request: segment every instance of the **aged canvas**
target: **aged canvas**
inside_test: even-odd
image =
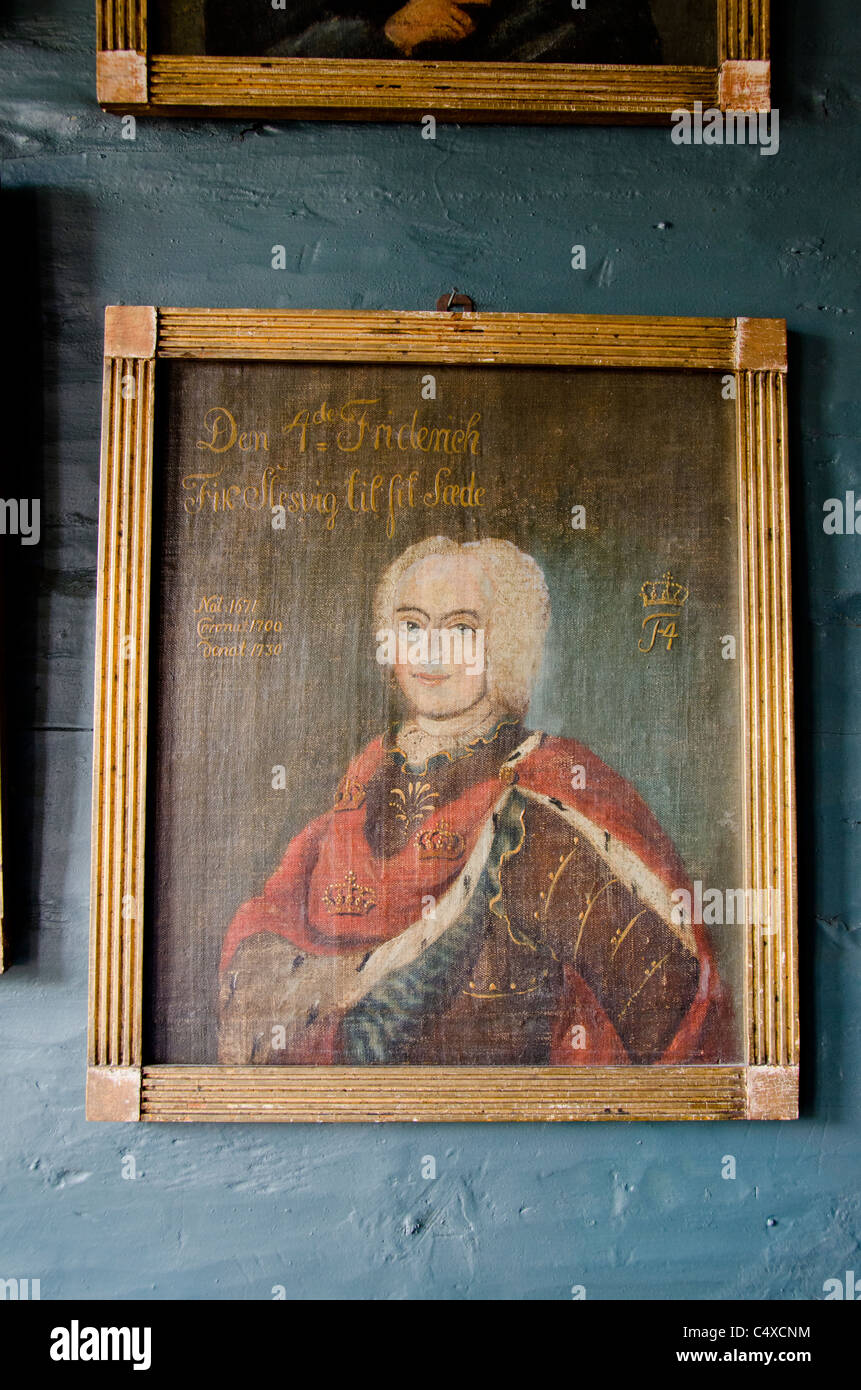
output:
[[[330,0],[323,6],[292,0],[273,5],[238,6],[234,0],[160,0],[156,8],[157,51],[280,57],[441,60],[621,64],[713,64],[716,52],[716,0],[603,0],[575,5],[552,0],[446,0]]]
[[[151,694],[147,1058],[156,1063],[461,1066],[694,1064],[743,1061],[745,911],[732,911],[732,885],[744,884],[741,671],[730,644],[739,631],[736,405],[720,372],[170,361],[159,365]]]

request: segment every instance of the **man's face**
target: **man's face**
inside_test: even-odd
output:
[[[429,718],[446,719],[466,712],[486,694],[485,641],[493,594],[477,560],[461,552],[431,557],[418,562],[407,571],[396,595],[394,620],[398,636],[395,676],[411,711]]]

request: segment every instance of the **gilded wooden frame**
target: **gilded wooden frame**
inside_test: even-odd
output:
[[[97,1120],[423,1120],[790,1119],[797,1115],[798,1077],[795,848],[786,401],[786,330],[779,320],[646,318],[551,315],[199,310],[111,307],[106,315],[95,711],[89,1042],[87,1116]],[[733,374],[736,382],[747,809],[745,832],[746,883],[773,887],[784,910],[772,934],[748,928],[745,1065],[487,1068],[146,1065],[141,1044],[148,665],[154,410],[158,358],[222,359],[504,364],[710,370]]]
[[[97,88],[100,105],[113,112],[164,115],[280,116],[294,118],[417,120],[427,113],[452,121],[661,123],[677,109],[692,110],[698,100],[707,108],[768,111],[770,104],[770,0],[716,0],[718,47],[713,66],[645,66],[349,60],[197,56],[153,53],[150,48],[146,0],[97,0]]]

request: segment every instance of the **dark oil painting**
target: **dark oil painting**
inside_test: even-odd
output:
[[[301,0],[159,0],[155,7],[153,51],[231,56],[382,59],[457,60],[476,63],[543,62],[567,64],[714,65],[716,61],[716,6],[713,0],[581,0],[454,0],[323,0],[322,4]]]

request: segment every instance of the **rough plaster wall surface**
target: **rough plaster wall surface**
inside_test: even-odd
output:
[[[581,1283],[590,1298],[822,1298],[823,1280],[860,1267],[861,821],[861,537],[825,537],[821,504],[859,484],[857,189],[860,32],[854,0],[783,0],[774,19],[781,153],[766,159],[754,149],[677,149],[664,129],[439,127],[436,142],[422,140],[417,126],[139,121],[133,143],[95,106],[92,0],[12,0],[4,16],[2,127],[7,313],[19,332],[16,394],[5,403],[4,496],[42,496],[42,544],[1,541],[15,584],[7,603],[7,706],[14,968],[0,982],[0,1277],[40,1278],[43,1297],[262,1299],[283,1284],[289,1298],[566,1298]],[[486,310],[785,315],[792,331],[791,394],[795,619],[797,626],[804,1116],[797,1124],[389,1127],[97,1126],[84,1123],[90,767],[102,308],[108,303],[428,309],[454,283]],[[589,270],[571,271],[570,246],[587,245]],[[287,270],[269,268],[273,244],[286,245]],[[438,1178],[422,1180],[422,1156],[435,1156]],[[736,1156],[737,1179],[720,1178],[725,1154]],[[135,1156],[137,1179],[122,1178],[124,1155]]]

